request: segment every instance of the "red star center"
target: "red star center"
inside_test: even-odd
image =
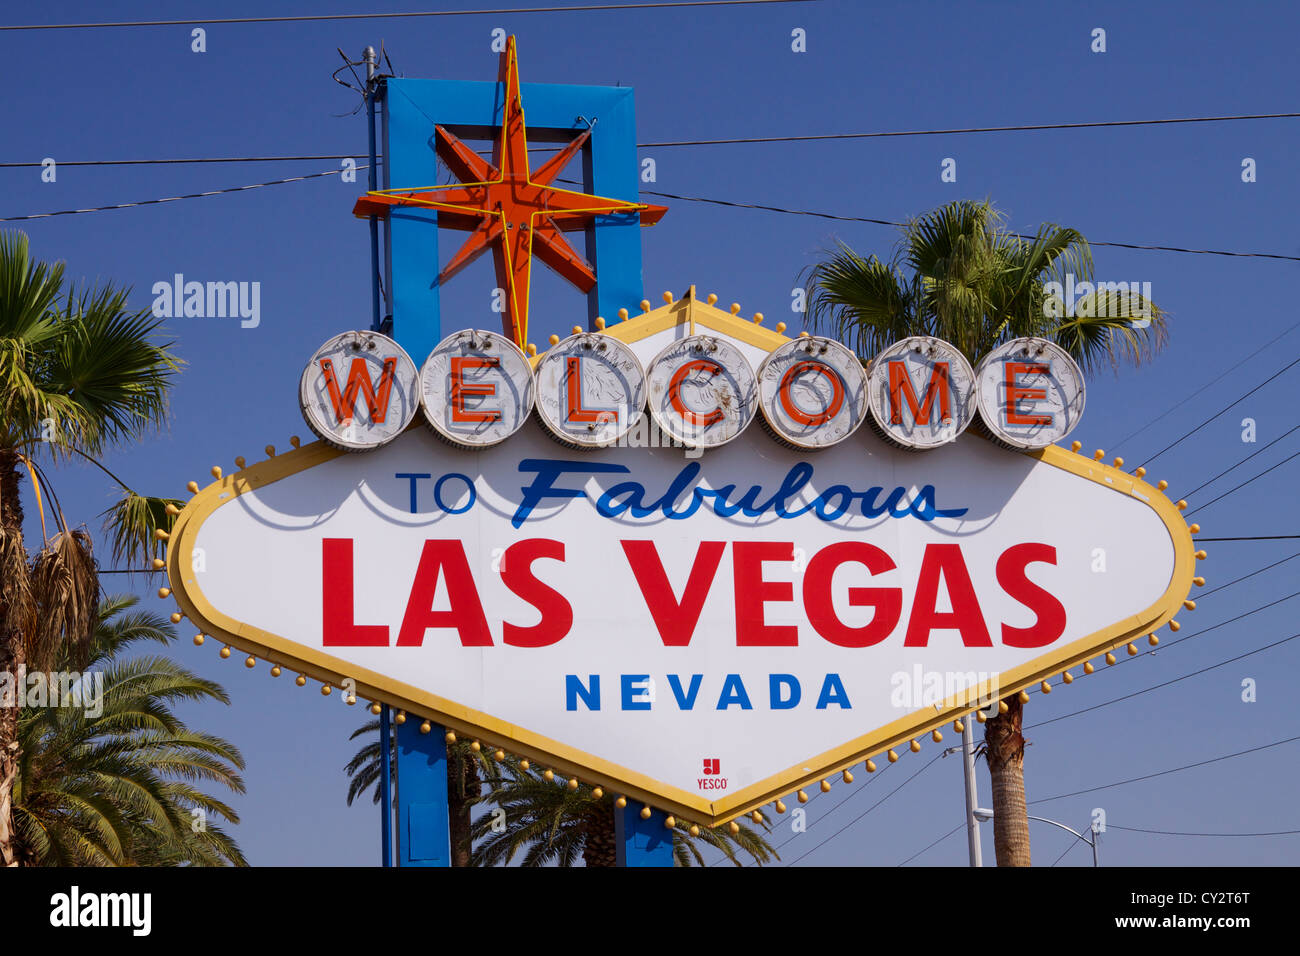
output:
[[[442,283],[492,248],[498,285],[507,295],[503,332],[524,349],[527,342],[531,269],[534,255],[586,294],[595,286],[596,276],[584,258],[569,243],[562,233],[583,230],[596,216],[622,212],[640,212],[641,225],[654,225],[667,211],[666,207],[617,200],[553,187],[551,183],[591,136],[587,129],[534,173],[530,172],[523,110],[520,95],[515,40],[511,35],[501,56],[499,79],[506,87],[501,133],[494,145],[493,163],[488,163],[442,126],[435,126],[437,154],[461,182],[431,189],[374,191],[358,199],[353,211],[356,216],[386,215],[393,207],[410,206],[436,209],[440,226],[472,232],[438,277]]]

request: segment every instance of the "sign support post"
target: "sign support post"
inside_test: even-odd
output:
[[[621,810],[615,809],[616,837],[616,862],[619,867],[670,867],[674,865],[673,854],[673,831],[666,826],[666,815],[663,811],[653,810],[648,818],[642,818],[640,809],[630,803]]]
[[[380,768],[381,840],[381,865],[386,868],[393,866],[392,851],[392,807],[391,752],[392,741],[389,706],[382,703],[380,715],[380,736],[381,740],[380,753]]]
[[[963,723],[962,744],[966,818],[970,867],[982,867],[979,821],[975,814],[978,804],[975,768],[975,747],[970,719]]]
[[[408,719],[397,727],[398,803],[398,867],[450,867],[450,849],[447,777],[447,756],[444,727],[432,726],[428,733],[421,733],[420,724]]]

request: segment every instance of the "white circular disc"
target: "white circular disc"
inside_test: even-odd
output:
[[[983,422],[995,438],[1018,449],[1040,449],[1062,439],[1076,427],[1083,413],[1085,398],[1084,378],[1079,366],[1065,350],[1048,340],[1036,338],[1019,338],[997,347],[982,360],[976,373],[978,409]]]
[[[300,382],[300,405],[307,424],[316,435],[329,444],[350,451],[368,451],[376,448],[400,434],[414,418],[419,402],[418,374],[415,364],[398,344],[384,335],[369,331],[350,331],[333,337],[316,350],[303,372]]]
[[[597,448],[613,444],[629,431],[640,417],[645,406],[646,384],[645,374],[634,352],[625,344],[609,335],[590,332],[580,332],[562,340],[545,353],[534,370],[537,413],[550,432],[561,442],[584,448]]]
[[[938,447],[955,440],[969,425],[976,413],[975,376],[970,364],[960,351],[945,341],[927,336],[913,336],[894,343],[880,353],[872,363],[869,375],[869,405],[875,425],[886,438],[905,447],[920,450]]]
[[[671,343],[657,354],[650,363],[646,375],[648,385],[650,413],[662,431],[689,446],[708,448],[721,446],[738,436],[753,420],[757,411],[757,379],[747,359],[733,344],[710,335],[694,335]]]
[[[758,370],[760,405],[766,422],[778,438],[803,449],[814,450],[831,446],[848,437],[861,425],[867,413],[867,377],[858,358],[845,346],[829,338],[809,336],[795,339],[782,345],[769,354]]]
[[[532,412],[534,401],[534,384],[531,365],[515,344],[500,334],[479,330],[463,330],[447,337],[435,347],[420,370],[421,406],[428,424],[441,437],[455,444],[473,448],[487,447],[503,441],[520,428]]]

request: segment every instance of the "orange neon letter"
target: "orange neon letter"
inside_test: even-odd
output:
[[[331,359],[322,359],[320,365],[339,424],[355,417],[357,394],[363,395],[367,403],[371,422],[377,424],[385,423],[397,360],[391,357],[384,359],[377,393],[366,370],[366,364],[363,358],[355,357],[351,365],[346,386],[341,396]]]
[[[1006,403],[1005,408],[1007,424],[1024,425],[1050,425],[1053,418],[1049,415],[1033,415],[1021,413],[1018,402],[1023,399],[1038,400],[1046,398],[1046,389],[1021,388],[1017,383],[1018,376],[1024,374],[1046,374],[1050,371],[1047,365],[1015,362],[1007,362],[1005,366]]]
[[[668,397],[672,407],[686,423],[698,427],[708,427],[720,421],[725,417],[721,407],[717,406],[709,413],[700,413],[687,407],[680,394],[681,386],[689,374],[699,371],[708,371],[712,377],[724,370],[719,364],[710,359],[696,359],[683,364],[673,375],[669,383]]]
[[[611,421],[619,422],[618,410],[588,409],[582,406],[581,360],[578,356],[567,357],[566,364],[567,394],[567,420],[574,423],[600,424]]]
[[[796,363],[789,368],[783,377],[778,390],[781,405],[789,417],[798,424],[808,427],[818,427],[834,418],[842,406],[844,399],[844,387],[837,373],[824,363],[805,360]],[[799,408],[792,398],[791,388],[795,380],[807,371],[824,376],[831,383],[832,393],[825,411],[811,414]]]
[[[496,385],[491,383],[465,383],[464,378],[465,370],[498,368],[501,361],[497,358],[480,358],[461,356],[454,356],[450,358],[451,408],[451,420],[457,423],[475,423],[496,422],[502,419],[501,409],[466,409],[465,398],[473,396],[492,396],[496,394]]]
[[[891,424],[902,424],[902,403],[899,398],[905,399],[912,413],[914,424],[929,424],[936,392],[939,396],[940,422],[951,421],[949,370],[949,362],[935,362],[925,393],[924,401],[919,403],[904,361],[890,360],[889,364],[889,393],[891,413]]]

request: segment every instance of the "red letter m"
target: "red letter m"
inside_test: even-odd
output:
[[[902,424],[902,403],[905,399],[916,424],[928,424],[931,418],[935,395],[939,396],[940,422],[951,421],[950,401],[949,367],[947,362],[935,362],[923,401],[919,402],[905,364],[901,361],[889,361],[891,424]]]
[[[384,359],[378,390],[375,389],[367,371],[365,359],[357,357],[352,360],[345,389],[341,395],[331,359],[322,359],[320,365],[339,424],[354,418],[356,402],[359,394],[365,397],[371,423],[380,424],[385,422],[397,359],[391,357]]]

